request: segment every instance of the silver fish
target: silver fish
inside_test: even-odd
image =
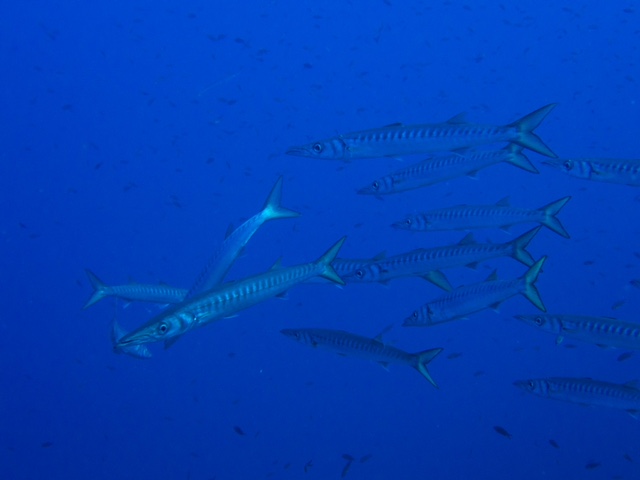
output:
[[[92,295],[83,308],[84,310],[106,297],[112,296],[124,299],[130,301],[139,301],[164,304],[173,304],[181,302],[185,297],[187,293],[187,289],[182,289],[163,284],[142,284],[134,283],[112,286],[108,286],[103,282],[91,271],[87,269],[85,271],[94,290]]]
[[[111,328],[111,340],[114,352],[128,355],[135,358],[144,359],[151,358],[152,355],[148,348],[144,345],[139,345],[119,346],[119,342],[122,337],[126,335],[126,333],[119,325],[114,318]]]
[[[121,338],[118,343],[118,347],[164,341],[166,349],[186,332],[223,318],[233,316],[238,312],[273,297],[284,294],[287,290],[315,276],[322,276],[339,284],[344,284],[332,268],[331,264],[345,240],[344,236],[315,262],[284,268],[274,268],[264,273],[233,282],[221,285],[173,307],[155,317],[144,325]]]
[[[367,186],[358,190],[357,194],[365,194],[378,196],[406,191],[434,184],[462,176],[474,176],[481,169],[503,162],[509,163],[532,173],[540,173],[522,152],[523,148],[515,144],[510,144],[503,149],[472,152],[462,152],[449,155],[430,158],[375,180]]]
[[[282,185],[283,178],[280,176],[273,187],[261,211],[230,232],[222,243],[216,250],[187,294],[187,298],[191,298],[196,294],[210,289],[222,282],[231,267],[251,238],[263,224],[271,220],[298,217],[300,213],[281,207]]]
[[[472,234],[466,235],[459,243],[455,245],[425,249],[418,249],[407,253],[389,257],[370,263],[342,276],[343,280],[348,283],[380,282],[386,283],[393,279],[405,276],[421,276],[435,284],[447,290],[448,280],[439,278],[437,274],[443,275],[440,270],[454,267],[465,266],[475,268],[479,263],[495,258],[509,256],[530,267],[536,262],[526,249],[528,245],[542,227],[538,226],[510,242],[499,244],[488,243],[482,244],[475,242]]]
[[[514,382],[515,386],[533,394],[547,398],[585,405],[601,406],[624,410],[638,420],[640,416],[640,387],[636,381],[621,384],[617,384],[585,378],[561,378],[532,379]]]
[[[557,336],[557,343],[561,343],[565,337],[603,346],[637,350],[640,349],[640,323],[625,322],[614,318],[589,316],[554,314],[539,314],[537,315],[517,315],[516,318],[529,325],[534,326]]]
[[[547,257],[541,257],[522,277],[508,280],[498,280],[495,271],[485,282],[459,287],[452,291],[414,311],[404,322],[403,326],[429,326],[465,317],[470,314],[489,308],[496,308],[504,301],[520,293],[542,311],[547,311],[534,284]]]
[[[459,150],[475,146],[504,142],[514,143],[549,157],[557,157],[533,132],[557,104],[550,104],[531,113],[513,123],[501,126],[472,124],[465,122],[462,115],[458,115],[443,123],[412,125],[395,124],[384,127],[344,134],[305,145],[290,147],[286,153],[291,155],[323,159],[346,160],[397,156]]]
[[[541,224],[558,234],[566,238],[570,238],[569,234],[556,216],[563,207],[572,198],[568,196],[537,209],[526,209],[511,206],[508,198],[504,198],[494,205],[461,205],[433,210],[409,216],[403,220],[393,223],[392,227],[399,229],[415,231],[429,231],[462,230],[485,228],[506,228],[516,224],[533,222]]]
[[[640,186],[640,159],[622,159],[600,158],[566,158],[544,161],[543,163],[562,171],[573,177],[595,181],[602,182],[621,184],[632,186]]]
[[[397,363],[411,366],[420,372],[433,386],[438,387],[427,369],[427,365],[441,352],[442,348],[431,349],[416,353],[410,353],[383,343],[378,338],[374,339],[339,330],[307,328],[300,329],[285,329],[280,332],[301,343],[314,347],[322,347],[344,355],[351,355],[379,363],[386,368],[389,364]]]

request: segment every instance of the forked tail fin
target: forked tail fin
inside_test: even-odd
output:
[[[435,381],[431,376],[427,368],[427,366],[438,354],[442,352],[443,348],[436,348],[423,351],[415,354],[415,364],[413,365],[434,387],[439,388]]]

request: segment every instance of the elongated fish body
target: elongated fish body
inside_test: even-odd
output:
[[[516,279],[498,280],[494,272],[487,281],[457,288],[433,301],[426,304],[411,314],[404,322],[403,326],[429,326],[465,317],[470,314],[478,312],[488,308],[496,308],[504,301],[520,293],[542,311],[546,311],[541,298],[534,284],[547,257],[543,257],[534,264],[523,276]]]
[[[564,159],[554,159],[550,161],[544,161],[543,163],[562,171],[573,177],[595,181],[602,182],[622,184],[632,186],[640,186],[640,159],[621,159],[599,158],[566,158]]]
[[[551,103],[511,124],[502,126],[470,124],[463,121],[461,114],[444,123],[415,125],[394,124],[384,127],[345,134],[301,146],[292,147],[285,152],[291,155],[322,159],[347,160],[407,155],[458,150],[475,146],[503,142],[514,143],[543,155],[551,157],[557,157],[533,132],[556,105]]]
[[[533,394],[544,397],[578,404],[600,406],[624,410],[636,418],[640,412],[640,390],[636,382],[631,382],[624,384],[617,384],[585,378],[558,378],[534,379],[514,382],[515,386]]]
[[[171,308],[157,316],[136,330],[122,337],[118,343],[118,347],[164,341],[167,348],[186,332],[223,318],[232,316],[238,312],[268,299],[282,294],[294,286],[304,282],[313,276],[323,276],[339,284],[345,284],[336,274],[331,265],[346,238],[342,238],[316,262],[283,268],[274,268],[267,272],[234,282],[221,285]]]
[[[181,302],[185,297],[187,293],[186,289],[177,288],[162,284],[143,284],[133,283],[121,285],[109,286],[103,283],[94,273],[87,269],[86,272],[94,291],[92,295],[82,309],[86,309],[104,298],[112,296],[124,299],[130,301],[139,301],[164,304],[175,304]]]
[[[558,234],[566,238],[570,237],[556,215],[572,197],[565,197],[538,209],[529,209],[514,207],[510,205],[508,198],[503,199],[494,205],[483,205],[479,206],[467,205],[461,205],[433,210],[406,217],[405,220],[399,221],[392,224],[393,228],[415,231],[430,231],[463,230],[485,228],[506,228],[516,224],[527,223],[538,223],[543,225]]]
[[[298,217],[300,214],[281,206],[282,186],[282,175],[274,185],[261,211],[250,218],[230,233],[216,250],[187,294],[188,299],[199,293],[209,290],[222,282],[231,267],[249,241],[262,225],[271,220]]]
[[[442,348],[429,349],[418,353],[410,353],[383,343],[379,340],[366,337],[340,330],[319,329],[311,328],[285,329],[281,331],[284,335],[304,344],[314,347],[321,347],[343,355],[349,355],[380,363],[385,367],[390,364],[402,364],[410,366],[419,371],[437,389],[437,385],[427,370],[427,365],[441,352]]]
[[[510,144],[505,148],[498,150],[492,150],[473,152],[464,152],[430,158],[375,180],[367,186],[358,190],[358,194],[366,194],[378,196],[406,191],[467,175],[473,175],[480,170],[495,164],[503,162],[510,163],[532,173],[540,173],[522,153],[522,147],[515,144]]]
[[[433,282],[433,273],[445,269],[463,266],[469,266],[473,268],[482,262],[496,258],[509,256],[530,267],[536,262],[526,249],[529,243],[542,227],[538,226],[510,242],[499,244],[483,243],[476,243],[471,233],[464,237],[459,243],[455,245],[425,249],[418,249],[407,253],[388,257],[361,267],[340,277],[348,283],[387,282],[396,278],[407,276],[422,276],[426,279]]]
[[[636,350],[640,350],[640,323],[625,322],[614,318],[604,317],[556,314],[540,314],[536,315],[519,315],[515,317],[525,323],[556,335],[559,344],[565,337],[604,346]]]

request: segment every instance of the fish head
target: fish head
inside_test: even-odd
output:
[[[513,385],[527,392],[539,395],[544,395],[544,392],[547,390],[546,385],[546,381],[541,379],[529,379],[527,380],[514,381]]]
[[[395,222],[391,225],[393,228],[405,230],[417,230],[418,228],[417,224],[417,220],[414,216],[409,216],[403,220]],[[428,223],[425,219],[424,226],[428,228]]]
[[[557,316],[548,314],[537,314],[535,315],[517,315],[513,317],[529,325],[539,328],[548,332],[555,333],[560,333],[562,325],[560,320]]]
[[[394,182],[393,177],[387,176],[380,179],[377,179],[370,183],[369,185],[359,189],[357,193],[361,195],[369,195],[380,196],[380,195],[393,192],[394,188]]]
[[[349,147],[342,138],[339,136],[328,139],[318,141],[304,145],[291,147],[287,149],[286,154],[296,156],[323,159],[343,159],[347,160],[349,157]]]
[[[413,311],[404,321],[402,326],[425,326],[425,320],[423,316],[422,308]]]
[[[114,346],[115,349],[124,350],[133,346],[169,340],[174,337],[181,335],[187,330],[189,326],[194,324],[195,317],[188,313],[175,312],[170,314],[162,314],[139,328],[123,336]]]
[[[374,263],[362,266],[346,274],[342,275],[342,278],[346,281],[350,283],[361,283],[376,282],[381,278],[382,268],[379,264]]]
[[[571,159],[551,158],[546,158],[542,163],[549,166],[567,173],[571,173],[577,166],[577,162]]]
[[[284,335],[296,341],[313,346],[317,345],[313,335],[310,331],[301,329],[282,329],[280,332]]]

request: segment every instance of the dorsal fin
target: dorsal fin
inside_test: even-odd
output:
[[[268,271],[272,271],[277,270],[281,268],[282,258],[283,257],[279,257],[270,268]]]
[[[493,270],[493,272],[487,277],[485,281],[494,281],[498,280],[498,277],[497,270]]]
[[[625,383],[624,386],[630,387],[632,388],[639,389],[640,391],[640,381],[639,381],[636,379],[635,379]]]
[[[510,197],[508,196],[499,200],[495,205],[497,206],[501,206],[506,207],[510,206]]]
[[[380,252],[376,255],[371,258],[372,261],[378,261],[386,258],[386,250]]]
[[[473,233],[469,233],[458,242],[458,245],[469,245],[474,244],[476,243]]]
[[[230,223],[227,228],[226,232],[225,233],[225,239],[226,239],[233,233],[234,229],[233,223]]]
[[[380,342],[380,343],[384,343],[383,338],[384,335],[393,328],[393,326],[395,325],[391,324],[387,326],[374,337],[374,340]]]
[[[454,125],[459,125],[466,124],[467,122],[466,117],[466,113],[465,112],[461,112],[447,120],[446,123]]]

